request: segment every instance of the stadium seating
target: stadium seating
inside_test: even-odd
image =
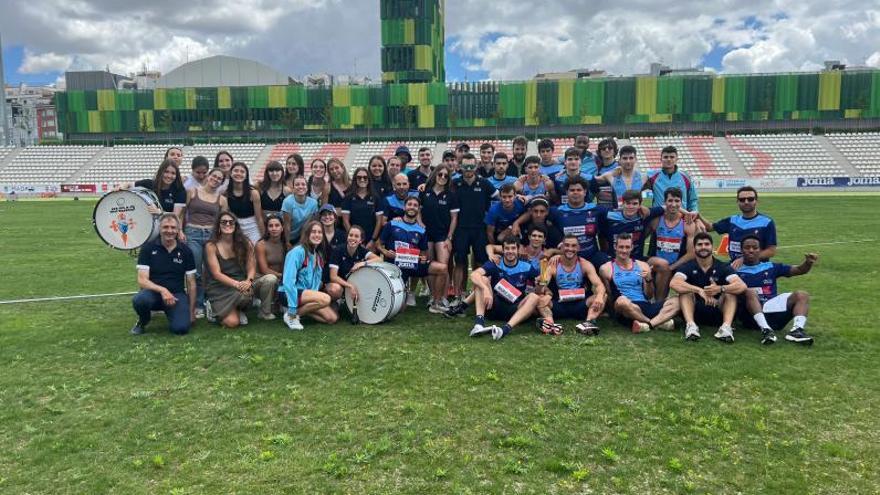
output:
[[[100,146],[35,146],[24,149],[16,156],[0,172],[0,183],[7,184],[26,184],[63,183],[75,174],[97,154],[104,149]]]
[[[362,166],[367,166],[370,157],[376,155],[382,156],[386,159],[394,154],[395,150],[400,146],[407,146],[413,156],[413,160],[417,161],[417,150],[422,147],[427,147],[433,150],[436,145],[435,141],[412,141],[406,142],[396,141],[390,142],[383,141],[379,142],[362,142],[352,163],[348,165],[350,170]]]
[[[880,176],[880,133],[874,132],[868,133],[848,133],[828,134],[827,137],[830,141],[853,166],[862,174],[866,176]]]
[[[79,182],[90,183],[107,183],[130,182],[146,178],[153,178],[169,145],[121,145],[110,148],[87,170],[79,177]],[[183,175],[187,174],[186,166],[184,166]]]
[[[634,137],[629,141],[638,151],[638,162],[643,170],[659,168],[661,163],[660,157],[662,148],[669,146],[675,146],[678,151],[678,166],[694,178],[708,178],[732,176],[733,172],[729,164],[724,160],[721,150],[712,136],[660,136],[656,137]]]
[[[782,134],[778,135],[731,135],[726,139],[752,177],[780,178],[805,176],[810,177],[835,176],[846,175],[840,165],[833,161],[827,151],[810,134]]]

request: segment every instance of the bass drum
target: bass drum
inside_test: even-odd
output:
[[[157,196],[152,190],[139,187],[134,187],[127,190],[114,191],[106,194],[98,202],[93,211],[93,223],[98,236],[111,247],[122,250],[130,250],[135,249],[157,238],[159,234],[159,217],[152,214],[147,210],[147,206],[153,206],[161,210],[161,205]]]
[[[350,290],[345,290],[345,300],[350,311],[357,312],[358,319],[363,323],[376,324],[388,321],[401,311],[404,306],[406,295],[405,284],[400,269],[393,264],[384,262],[369,263],[349,275],[348,282],[356,287],[360,296],[356,310]]]

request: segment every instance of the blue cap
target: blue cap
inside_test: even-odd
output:
[[[331,204],[327,203],[329,204],[325,204],[320,208],[319,212],[319,216],[325,212],[330,212],[336,214],[336,212],[335,207]]]
[[[407,146],[399,146],[396,150],[394,154],[396,156],[400,156],[398,155],[404,154],[408,157],[407,159],[408,161],[412,161],[412,156]]]

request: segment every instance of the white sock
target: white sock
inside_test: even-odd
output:
[[[801,328],[801,329],[805,328],[807,317],[805,316],[795,316],[793,319],[793,326],[797,328]]]
[[[771,328],[766,320],[765,315],[761,312],[757,313],[753,317],[756,322],[761,329],[764,329]]]

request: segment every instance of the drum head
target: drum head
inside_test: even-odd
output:
[[[395,289],[389,279],[381,270],[371,266],[366,266],[354,272],[349,276],[348,281],[357,288],[360,296],[357,308],[357,314],[360,321],[369,324],[381,323],[392,316],[396,298],[401,298],[401,294],[395,295]],[[347,306],[351,311],[354,306],[350,291],[346,290],[345,297]]]
[[[132,250],[141,246],[158,235],[157,218],[147,211],[148,202],[152,202],[155,197],[151,198],[147,194],[128,191],[115,191],[107,194],[100,199],[93,210],[93,221],[95,229],[100,238],[113,248],[124,250]]]

